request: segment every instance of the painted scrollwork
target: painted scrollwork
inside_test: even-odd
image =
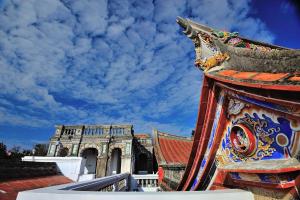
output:
[[[280,127],[268,127],[268,121],[261,119],[257,119],[251,118],[249,114],[245,114],[245,117],[237,120],[233,123],[232,129],[230,135],[230,142],[228,146],[230,151],[232,155],[232,159],[235,161],[245,161],[250,159],[253,160],[260,160],[265,157],[270,156],[277,150],[271,146],[275,139],[269,136],[276,134],[280,132]],[[242,124],[247,124],[247,126],[241,125]],[[240,129],[236,128],[239,127]]]

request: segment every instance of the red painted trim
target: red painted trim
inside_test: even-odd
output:
[[[204,124],[205,122],[201,135],[202,135],[200,139],[199,144],[197,151],[196,157],[194,159],[194,163],[191,170],[188,178],[184,186],[183,190],[189,190],[191,187],[197,175],[200,168],[200,165],[205,153],[209,139],[210,134],[215,114],[217,102],[217,98],[216,94],[218,95],[220,93],[216,93],[216,88],[214,84],[212,91],[211,89],[211,94],[209,98],[209,106],[206,114]]]
[[[300,193],[300,174],[296,177],[295,181],[296,183],[296,187],[299,193]]]
[[[212,184],[223,185],[225,181],[231,179],[230,175],[229,174],[229,173],[222,171],[221,171],[217,169],[216,171],[216,175],[214,181],[214,183]]]
[[[268,83],[270,84],[260,83],[252,83],[244,82],[240,81],[230,80],[206,73],[205,76],[206,76],[215,80],[227,83],[243,86],[254,88],[258,88],[267,89],[276,90],[293,91],[300,91],[300,86],[292,85],[282,85],[274,84]]]
[[[281,173],[292,172],[299,171],[300,174],[300,165],[296,167],[283,168],[279,169],[267,169],[269,170],[255,169],[248,170],[242,169],[218,169],[221,171],[229,173],[230,172],[248,173],[265,173],[276,174]]]
[[[263,101],[269,102],[282,105],[283,106],[290,105],[290,104],[294,106],[299,106],[300,108],[300,102],[291,101],[269,97],[259,95],[247,92],[246,92],[243,90],[239,90],[225,84],[218,82],[216,82],[216,85],[222,88],[227,89],[233,92],[244,95],[245,96],[257,99]]]
[[[232,179],[228,172],[221,171],[218,169],[216,169],[216,174],[212,185],[221,186],[229,188],[235,188],[238,186],[233,186],[232,183]],[[207,188],[207,190],[210,190],[210,188]]]
[[[210,190],[218,190],[231,189],[222,185],[215,185],[215,184],[211,186]]]
[[[160,165],[158,168],[158,173],[157,171],[158,177],[158,182],[160,182],[161,183],[163,179],[164,175],[164,171],[162,167]]]
[[[295,182],[294,180],[289,182],[276,184],[269,183],[255,182],[243,180],[238,180],[232,179],[232,182],[236,184],[238,187],[241,186],[252,186],[265,188],[274,189],[283,189],[290,188],[295,186]]]
[[[294,102],[278,99],[271,98],[249,93],[244,91],[238,90],[218,82],[215,84],[218,85],[220,87],[230,91],[236,94],[237,94],[248,97],[258,100],[266,102],[269,102],[280,105],[280,106],[287,107],[287,106],[291,108],[292,106],[294,109],[295,110],[300,110],[300,103]],[[264,106],[263,109],[268,110],[281,115],[281,116],[286,117],[297,120],[299,119],[300,113],[291,113],[286,111],[277,110],[265,107]],[[261,109],[262,107],[260,107],[254,104],[252,104],[254,108],[255,107]],[[241,100],[242,101],[248,103],[247,101]],[[235,97],[229,94],[227,95],[230,96]]]
[[[211,90],[210,89],[210,85],[208,81],[208,78],[204,76],[202,88],[201,92],[200,101],[198,108],[198,114],[196,127],[195,129],[194,140],[188,163],[186,167],[185,171],[179,184],[177,188],[177,191],[181,191],[190,173],[190,171],[193,165],[194,159],[196,155],[199,142],[201,136],[202,130],[204,124],[205,116],[207,109],[209,105],[208,101]]]
[[[198,182],[194,190],[205,189],[207,188],[200,188],[203,186],[200,184],[204,183],[205,180],[209,174],[209,171],[215,159],[216,154],[222,139],[222,136],[224,132],[224,129],[226,125],[226,118],[227,100],[226,95],[224,95],[224,98],[222,108],[220,112],[220,116],[218,124],[212,145],[205,165],[201,176],[200,177]],[[214,172],[217,173],[217,172],[218,171]]]

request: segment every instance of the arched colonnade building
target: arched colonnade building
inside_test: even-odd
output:
[[[97,178],[113,174],[129,172],[130,173],[145,173],[143,174],[152,173],[157,170],[152,168],[156,166],[153,156],[153,149],[152,138],[147,134],[140,134],[134,135],[133,125],[76,125],[72,126],[68,125],[57,125],[54,136],[50,139],[50,143],[48,151],[48,156],[57,156],[61,157],[64,156],[83,157],[85,162],[84,165],[84,174],[95,174]]]

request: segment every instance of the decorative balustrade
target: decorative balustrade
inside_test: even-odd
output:
[[[92,181],[86,181],[81,183],[81,182],[62,188],[60,189],[62,190],[66,190],[85,191],[104,191],[102,192],[108,191],[106,192],[115,191],[126,191],[130,189],[130,180],[129,182],[130,175],[129,173],[125,173],[123,174],[119,174],[105,177],[96,179]]]
[[[158,175],[156,174],[147,174],[143,175],[135,174],[131,177],[132,182],[131,184],[132,190],[137,191],[157,191],[159,190],[158,181]]]

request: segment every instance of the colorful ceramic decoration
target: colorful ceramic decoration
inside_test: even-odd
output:
[[[256,151],[257,145],[256,137],[255,137],[250,129],[245,125],[241,124],[236,124],[238,125],[233,126],[230,133],[229,137],[230,137],[231,146],[232,146],[234,151],[236,154],[240,154],[244,156],[250,156]]]
[[[178,17],[177,22],[182,27],[184,33],[192,40],[195,46],[196,56],[195,64],[203,70],[204,77],[196,126],[192,153],[183,176],[176,190],[212,190],[234,188],[251,191],[257,199],[300,199],[300,100],[299,96],[300,88],[300,51],[255,41],[239,36],[237,32],[231,32],[217,31],[204,25]]]

